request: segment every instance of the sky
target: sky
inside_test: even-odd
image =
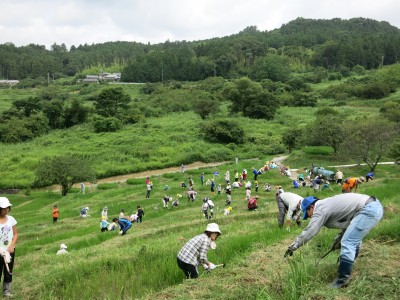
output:
[[[259,31],[273,30],[299,17],[310,19],[330,19],[335,18],[348,19],[361,17],[387,22],[400,29],[400,0],[382,0],[378,1],[364,0],[200,0],[55,0],[0,0],[0,44],[10,42],[19,47],[31,44],[45,45],[48,50],[55,43],[59,45],[64,43],[68,49],[73,45],[94,44],[119,41],[126,41],[155,44],[167,41],[189,41],[202,40],[235,34],[250,26],[256,26]]]

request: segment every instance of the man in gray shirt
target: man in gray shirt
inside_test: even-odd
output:
[[[352,193],[338,195],[321,200],[313,196],[305,197],[301,204],[304,220],[310,217],[310,223],[289,247],[284,256],[292,255],[292,253],[313,238],[319,231],[322,227],[343,229],[342,231],[334,240],[341,240],[341,249],[338,272],[338,278],[332,283],[332,287],[339,288],[347,286],[349,281],[352,270],[352,266],[358,254],[361,243],[363,239],[372,228],[374,228],[383,217],[383,208],[378,199],[367,195]]]

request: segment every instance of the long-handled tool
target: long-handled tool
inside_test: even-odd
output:
[[[331,247],[318,261],[316,265],[317,268],[319,264],[322,260],[324,258],[330,253],[335,250],[339,249],[340,247],[341,239],[343,235],[343,232],[337,236],[334,241]]]
[[[224,268],[226,264],[224,263],[215,265],[216,267],[220,267]]]

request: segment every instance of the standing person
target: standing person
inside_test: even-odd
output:
[[[101,213],[101,217],[105,217],[105,218],[108,222],[108,208],[109,207],[105,206],[102,211]]]
[[[108,231],[108,227],[110,223],[107,221],[105,216],[102,216],[100,223],[100,226],[101,232]]]
[[[292,218],[296,222],[299,227],[301,224],[301,213],[300,204],[303,199],[304,198],[294,193],[288,192],[284,192],[277,195],[277,201],[279,214],[278,217],[278,224],[280,228],[283,228],[286,213],[286,223],[288,230],[290,230],[291,220]]]
[[[124,218],[125,216],[125,210],[123,209],[121,209],[121,211],[119,215],[119,218]]]
[[[201,185],[203,186],[204,184],[204,174],[203,172],[200,176]]]
[[[247,170],[245,169],[243,169],[242,173],[243,181],[246,181],[247,175]]]
[[[255,181],[255,192],[258,192],[259,185],[258,181]]]
[[[137,213],[138,217],[137,221],[138,223],[142,223],[142,219],[145,214],[143,209],[139,206],[137,206]]]
[[[251,197],[251,189],[250,188],[246,188],[245,193],[245,200],[248,201],[249,201],[249,200]]]
[[[217,189],[217,194],[220,195],[222,190],[222,188],[221,184],[218,184]]]
[[[54,205],[54,207],[52,211],[53,221],[53,223],[56,223],[58,219],[59,215],[59,211],[57,205]]]
[[[370,173],[366,174],[366,182],[370,181],[368,180],[373,180],[374,178],[374,173],[372,172],[368,172]]]
[[[3,296],[8,297],[12,297],[11,291],[11,287],[13,267],[15,259],[15,246],[18,239],[18,232],[16,226],[17,222],[13,216],[9,215],[12,205],[6,197],[0,197],[0,233],[1,231],[0,248],[3,256],[0,260],[0,270],[2,270],[3,276]]]
[[[351,193],[354,188],[354,192],[357,192],[358,188],[358,187],[361,183],[365,181],[365,179],[364,177],[360,177],[356,178],[357,177],[350,177],[352,178],[348,178],[343,182],[342,187],[342,192],[345,193]]]
[[[128,219],[124,218],[113,218],[113,222],[119,225],[120,231],[120,235],[125,235],[128,230],[132,227],[132,224]]]
[[[234,172],[234,178],[235,182],[238,182],[239,180],[239,173],[236,169]]]
[[[342,184],[343,174],[343,172],[339,170],[338,169],[335,175],[336,179],[336,183],[338,184]]]
[[[150,181],[147,185],[146,183],[146,198],[150,198],[150,195],[152,187]]]
[[[183,163],[181,166],[181,170],[182,174],[185,173],[185,166]]]
[[[81,182],[80,185],[80,189],[83,195],[85,194],[85,186],[84,182]]]
[[[383,216],[383,208],[378,199],[372,196],[362,194],[350,193],[348,194],[341,194],[321,200],[315,197],[311,196],[304,198],[300,205],[303,212],[303,219],[311,218],[310,223],[288,248],[285,253],[285,257],[293,254],[293,252],[312,239],[320,230],[324,226],[328,228],[336,228],[341,230],[334,240],[334,244],[340,240],[341,250],[339,259],[338,276],[332,283],[332,287],[337,288],[341,288],[348,285],[352,271],[353,264],[359,253],[362,241],[369,231],[377,225]]]
[[[215,183],[213,178],[211,181],[210,188],[211,194],[214,195],[215,193]]]
[[[201,210],[203,214],[206,219],[209,219],[208,212],[209,205],[207,201],[208,198],[206,196],[203,200],[203,202]]]
[[[252,170],[252,171],[254,175],[254,180],[257,181],[258,171],[258,170],[253,167]]]
[[[230,181],[230,174],[229,169],[227,172],[226,170],[225,177],[225,182],[228,184]]]
[[[199,275],[197,267],[201,264],[208,269],[212,270],[216,268],[216,266],[208,260],[207,255],[212,243],[216,241],[221,234],[218,224],[214,223],[208,223],[205,231],[201,234],[196,236],[190,240],[182,247],[177,256],[177,263],[179,267],[184,273],[187,279],[194,278],[198,278]]]

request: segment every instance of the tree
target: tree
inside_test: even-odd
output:
[[[203,98],[199,98],[194,102],[193,107],[194,112],[198,114],[203,120],[207,118],[211,113],[216,112],[219,110],[218,103],[215,99],[209,98],[205,98],[201,97]]]
[[[278,105],[276,98],[273,94],[263,89],[259,83],[251,81],[249,78],[244,77],[232,83],[229,83],[224,87],[223,92],[224,97],[232,102],[231,109],[231,113],[242,112],[245,117],[254,118],[265,119],[269,120],[274,118]]]
[[[288,149],[289,153],[291,153],[293,149],[297,146],[302,135],[302,130],[298,128],[289,128],[283,133],[282,138],[282,142]]]
[[[69,192],[73,184],[85,181],[95,181],[95,173],[92,168],[92,164],[90,159],[86,157],[75,155],[64,155],[66,156],[51,157],[47,157],[39,162],[36,171],[36,176],[34,186],[39,187],[54,184],[59,184],[61,187],[63,197]]]
[[[244,131],[242,127],[241,127],[239,123],[231,120],[216,120],[206,123],[203,127],[203,131],[205,135],[205,139],[206,139],[212,142],[220,143],[224,143],[226,144],[231,143],[242,144],[244,140]]]
[[[346,124],[345,132],[347,133],[346,137],[340,148],[340,155],[353,158],[364,162],[370,167],[370,171],[373,172],[383,155],[387,154],[389,148],[392,144],[399,136],[399,130],[391,123],[383,119],[379,119],[373,120],[369,119],[353,123]]]
[[[130,96],[126,93],[124,91],[121,87],[116,88],[108,88],[101,91],[99,95],[95,99],[95,103],[94,103],[96,111],[99,115],[106,117],[119,117],[123,112],[125,110],[129,108],[129,104],[131,100]]]
[[[320,108],[315,114],[317,119],[307,127],[307,134],[305,137],[308,143],[314,145],[327,145],[332,147],[335,154],[338,153],[339,147],[343,142],[346,137],[346,132],[343,127],[344,117],[332,108]]]

